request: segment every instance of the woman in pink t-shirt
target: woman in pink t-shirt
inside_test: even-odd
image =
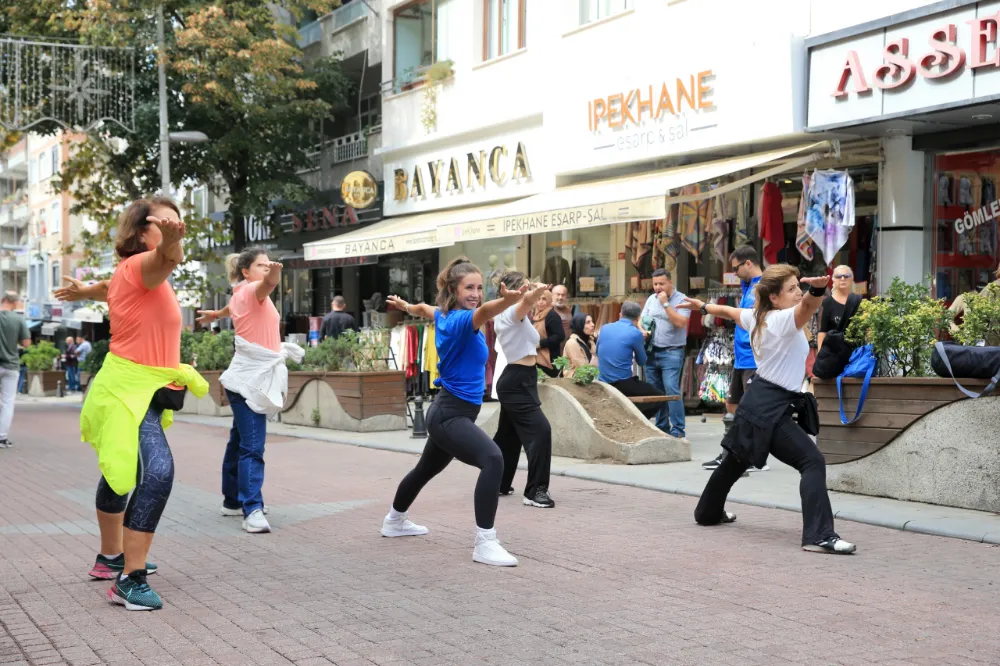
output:
[[[223,311],[203,313],[203,319],[214,319],[228,314],[233,321],[236,337],[236,353],[229,368],[220,378],[233,412],[233,424],[222,467],[223,516],[244,516],[243,527],[248,533],[264,533],[270,530],[262,495],[264,476],[264,456],[267,416],[281,409],[287,389],[287,371],[283,362],[290,353],[280,341],[280,316],[269,295],[280,282],[282,264],[270,261],[265,251],[258,247],[250,247],[227,259],[230,280],[234,285],[229,305]],[[277,397],[272,399],[266,393],[275,387]]]

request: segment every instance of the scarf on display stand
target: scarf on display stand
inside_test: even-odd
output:
[[[847,242],[851,231],[855,224],[855,198],[853,181],[848,173],[832,170],[814,170],[810,183],[808,201],[805,217],[806,230],[809,236],[819,247],[828,266],[835,260],[836,255]]]

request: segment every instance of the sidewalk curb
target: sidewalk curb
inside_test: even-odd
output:
[[[961,539],[982,543],[1000,545],[1000,531],[992,532],[973,531],[910,520],[906,521],[882,519],[848,510],[834,512],[837,519],[932,536]],[[699,498],[699,494],[679,487],[662,484],[639,482],[630,482],[606,478],[601,475],[564,469],[552,468],[553,475],[613,485],[632,487],[640,489]],[[279,436],[325,442],[362,448],[414,455],[420,454],[407,448],[389,444],[379,444],[353,438],[349,435],[337,434],[331,430],[321,436],[310,433],[286,432],[274,434]],[[800,506],[779,502],[773,502],[730,495],[728,501],[744,505],[801,513]],[[191,418],[183,414],[175,414],[175,421],[224,429],[226,426]],[[526,470],[526,465],[519,463],[519,469]]]

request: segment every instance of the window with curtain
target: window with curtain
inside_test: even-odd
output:
[[[484,0],[484,60],[489,60],[526,47],[526,10],[528,0]]]
[[[579,0],[579,24],[584,25],[591,22],[602,19],[629,9],[634,0]]]

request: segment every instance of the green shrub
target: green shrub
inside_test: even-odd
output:
[[[327,338],[314,347],[307,348],[301,365],[293,362],[286,362],[286,366],[291,370],[327,371],[336,372],[360,372],[383,371],[389,368],[385,360],[388,355],[388,345],[383,337],[360,336],[356,331],[349,330],[334,338]]]
[[[196,333],[188,330],[183,330],[181,334],[180,349],[180,359],[181,363],[192,365],[194,350],[196,346],[205,333],[201,332]]]
[[[235,336],[232,331],[223,331],[217,334],[206,333],[197,338],[192,347],[192,356],[196,368],[201,371],[215,371],[227,369],[234,354],[235,348]]]
[[[80,371],[95,374],[100,370],[103,365],[104,360],[109,350],[109,340],[100,340],[92,343],[92,350],[87,355],[85,359],[80,366]]]
[[[590,385],[596,380],[599,374],[599,370],[598,367],[591,365],[585,365],[578,368],[573,375],[572,380],[575,384],[582,385]]]
[[[965,294],[965,310],[962,324],[953,336],[955,340],[965,345],[974,345],[984,339],[987,345],[994,346],[1000,345],[1000,283],[992,282],[982,292]]]
[[[52,370],[55,359],[61,356],[60,350],[48,341],[41,341],[26,348],[25,352],[21,359],[29,371],[35,372]]]
[[[923,376],[934,375],[929,366],[932,348],[937,341],[938,330],[947,327],[952,318],[942,301],[931,297],[929,287],[922,284],[907,284],[895,277],[888,290],[883,294],[862,302],[857,313],[852,317],[846,332],[846,338],[856,344],[871,344],[879,364],[879,374],[883,376]]]

